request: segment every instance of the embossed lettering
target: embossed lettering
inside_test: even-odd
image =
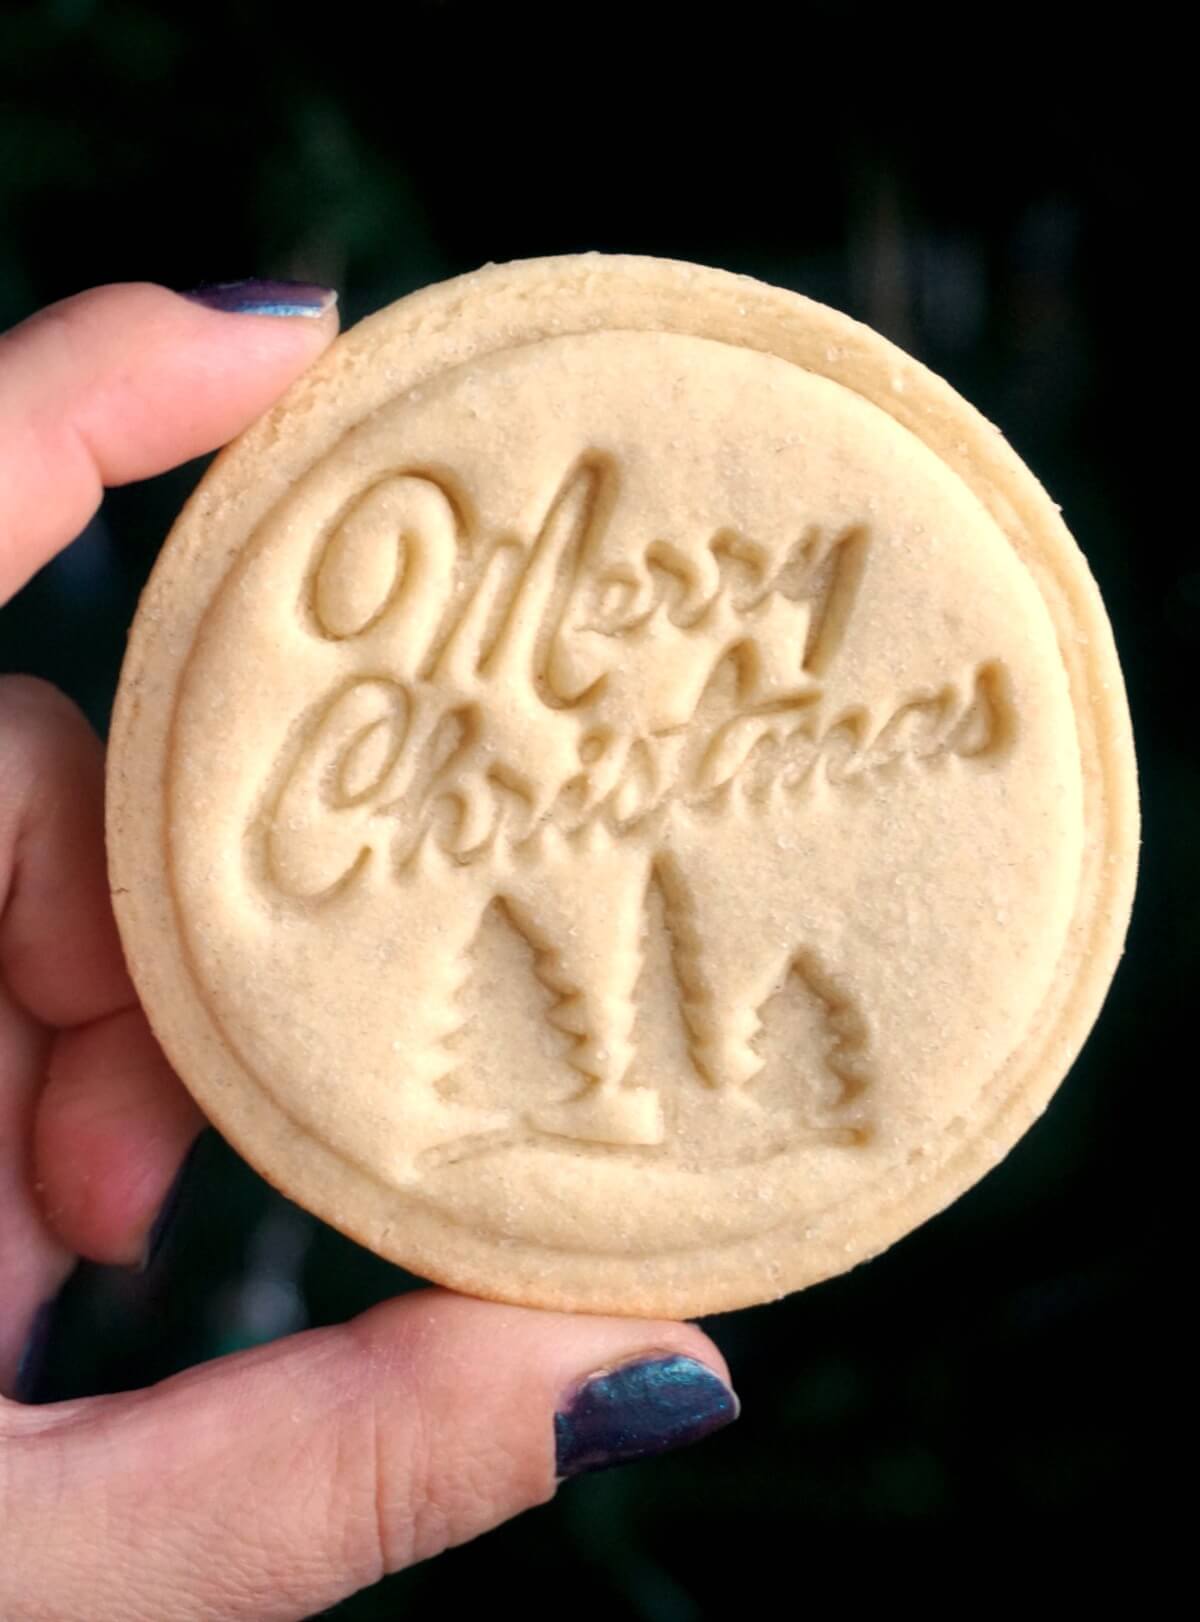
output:
[[[305,592],[308,629],[322,640],[369,648],[378,672],[351,678],[316,707],[275,773],[264,829],[269,882],[289,896],[319,905],[372,863],[400,886],[438,865],[486,874],[493,923],[523,938],[576,1087],[486,1142],[572,1139],[624,1151],[656,1149],[670,1130],[657,1080],[637,1077],[637,991],[650,929],[658,931],[697,1094],[752,1097],[771,1050],[771,1031],[800,1009],[820,1036],[821,1077],[803,1129],[811,1141],[853,1145],[868,1135],[870,1072],[868,1023],[850,988],[799,938],[755,971],[756,996],[728,992],[719,914],[670,837],[678,819],[741,818],[752,831],[794,826],[813,792],[851,793],[893,768],[921,770],[943,760],[982,770],[1012,746],[1017,722],[1005,666],[987,658],[936,690],[901,694],[883,715],[861,705],[830,711],[824,683],[850,630],[873,543],[865,524],[779,536],[747,536],[719,523],[693,545],[619,532],[619,469],[609,456],[588,451],[563,476],[533,537],[465,535],[461,503],[430,473],[398,473],[373,485],[341,515],[318,546]],[[441,1085],[452,1094],[455,1059],[448,1047]]]

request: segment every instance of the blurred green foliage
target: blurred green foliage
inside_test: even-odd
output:
[[[348,321],[424,282],[493,259],[591,247],[671,254],[727,265],[812,293],[873,322],[940,370],[1003,428],[1062,503],[1109,602],[1130,683],[1147,805],[1146,859],[1129,952],[1095,1035],[1043,1122],[985,1183],[885,1257],[800,1297],[714,1322],[746,1403],[741,1424],[693,1454],[575,1483],[552,1507],[337,1608],[339,1619],[417,1615],[519,1595],[523,1614],[694,1622],[745,1606],[748,1580],[789,1595],[806,1549],[839,1571],[890,1533],[945,1539],[991,1523],[1014,1533],[1133,1520],[1140,1488],[1134,1461],[1157,1364],[1162,1307],[1149,1267],[1159,1241],[1158,1151],[1179,1073],[1169,1057],[1197,932],[1196,760],[1180,672],[1195,635],[1200,569],[1177,529],[1148,520],[1160,456],[1137,312],[1159,295],[1152,244],[1162,230],[1142,187],[1144,153],[1102,79],[1060,71],[1070,20],[1043,17],[1036,52],[997,67],[1007,92],[903,51],[939,27],[884,8],[813,6],[786,40],[780,13],[733,9],[709,55],[689,57],[677,9],[407,4],[389,16],[350,0],[322,21],[232,2],[176,11],[130,0],[58,0],[0,11],[0,327],[83,285],[132,277],[185,286],[257,272],[337,282]],[[300,1324],[340,1320],[410,1281],[287,1206],[211,1136],[204,1142],[169,1249],[145,1278],[83,1268],[63,1299],[45,1385],[47,1397],[127,1387]],[[0,615],[0,668],[38,670],[67,688],[103,728],[137,590],[198,468],[112,494],[89,532]]]

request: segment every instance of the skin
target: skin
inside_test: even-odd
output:
[[[70,700],[41,682],[9,677],[0,682],[0,1393],[0,1612],[34,1621],[85,1616],[95,1622],[301,1619],[393,1571],[477,1535],[554,1493],[553,1412],[588,1373],[637,1356],[679,1352],[728,1376],[719,1352],[691,1325],[534,1313],[430,1290],[384,1304],[350,1322],[205,1365],[142,1392],[28,1408],[8,1399],[32,1317],[82,1258],[113,1265],[137,1265],[159,1206],[203,1120],[157,1048],[126,974],[111,911],[104,863],[102,747]],[[152,285],[118,285],[66,299],[0,338],[0,600],[6,599],[86,525],[106,487],[150,476],[224,443],[260,414],[336,335],[336,316],[289,318],[213,313]]]

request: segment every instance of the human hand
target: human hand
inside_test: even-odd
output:
[[[312,1332],[194,1369],[143,1392],[36,1407],[0,1397],[0,1615],[110,1622],[303,1618],[394,1570],[468,1539],[552,1495],[557,1478],[699,1438],[736,1415],[720,1353],[690,1325],[537,1313],[426,1290],[383,1304],[344,1326]],[[203,1122],[154,1041],[124,968],[104,874],[102,748],[73,704],[42,682],[0,680],[0,1392],[17,1394],[22,1356],[40,1306],[52,1298],[80,1256],[111,1265],[137,1266],[177,1169]],[[317,289],[284,295],[259,283],[226,294],[224,312],[149,285],[111,286],[61,303],[0,338],[0,601],[82,529],[107,485],[143,478],[215,447],[253,420],[334,338],[337,316]]]

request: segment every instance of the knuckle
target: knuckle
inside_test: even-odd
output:
[[[48,681],[32,675],[14,674],[0,678],[0,728],[17,740],[35,733],[48,718],[55,723],[81,724],[83,716],[68,697]]]
[[[369,1567],[373,1580],[427,1558],[475,1536],[549,1494],[548,1474],[500,1415],[492,1425],[468,1423],[457,1374],[436,1314],[409,1319],[402,1337],[375,1334],[369,1322],[352,1326],[367,1367],[363,1384],[374,1391],[373,1399],[361,1404],[340,1437],[335,1471],[346,1560]]]
[[[27,674],[0,677],[0,789],[11,813],[13,807],[34,798],[62,772],[61,761],[83,759],[88,751],[98,748],[94,733],[73,701],[47,681]]]
[[[20,830],[23,822],[35,809],[52,808],[71,800],[67,784],[93,772],[101,749],[93,731],[73,700],[38,676],[14,675],[0,678],[0,840]]]

